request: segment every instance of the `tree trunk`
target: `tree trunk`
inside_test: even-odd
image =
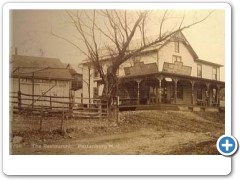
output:
[[[109,67],[105,78],[104,81],[103,98],[104,99],[107,101],[108,107],[109,112],[111,112],[111,108],[113,103],[114,98],[117,94],[118,76],[117,78],[116,72],[117,71],[112,69],[114,68]]]

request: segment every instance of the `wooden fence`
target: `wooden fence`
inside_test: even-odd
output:
[[[19,92],[10,92],[10,105],[13,112],[22,113],[29,113],[29,112],[37,114],[41,114],[42,112],[46,114],[53,115],[62,115],[63,111],[66,116],[68,116],[82,118],[104,118],[108,117],[109,114],[108,109],[108,105],[106,101],[101,99],[90,99],[90,103],[84,103],[86,104],[74,102],[79,98],[82,103],[84,98],[89,100],[88,98],[76,97],[46,96],[48,95],[33,95],[21,93],[21,91],[17,91]]]

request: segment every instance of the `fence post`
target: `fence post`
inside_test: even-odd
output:
[[[116,101],[116,105],[117,117],[117,125],[119,122],[119,96],[118,95]]]
[[[50,94],[50,109],[52,109],[52,96]]]
[[[101,103],[102,105],[101,101],[101,99],[98,104],[98,111],[100,119],[101,121],[102,119],[102,110],[101,105],[102,107]]]
[[[20,113],[21,109],[21,91],[18,91],[18,110]]]
[[[72,115],[73,105],[73,98],[71,94],[69,96],[69,111]]]
[[[13,121],[13,105],[11,103],[10,108],[10,121]]]
[[[81,93],[81,104],[83,104],[83,93]]]
[[[42,125],[43,117],[43,107],[41,105],[41,112],[40,125],[39,131],[43,130],[42,129]]]
[[[34,71],[32,74],[32,111],[33,113],[34,105],[34,93],[35,95],[34,90],[34,77],[35,79],[34,75]]]
[[[64,116],[64,105],[63,107],[62,113],[61,126],[61,130],[63,130],[63,126]]]
[[[109,128],[109,112],[108,101],[106,102],[107,104],[107,125]]]

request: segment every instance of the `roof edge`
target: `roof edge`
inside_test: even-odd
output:
[[[212,62],[200,59],[195,59],[196,62],[201,62],[199,63],[212,65],[219,67],[223,67],[223,65]]]

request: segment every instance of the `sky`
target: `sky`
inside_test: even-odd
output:
[[[70,44],[51,35],[51,29],[55,32],[63,36],[73,38],[75,32],[68,20],[68,16],[64,10],[15,10],[10,13],[11,18],[10,26],[11,34],[10,41],[12,50],[17,47],[19,55],[40,56],[58,58],[64,63],[79,64],[85,57],[77,49]],[[225,65],[225,15],[224,10],[215,10],[206,20],[201,23],[191,27],[183,31],[185,36],[199,57],[201,59],[220,64]],[[156,23],[155,20],[159,19],[161,12],[155,11],[149,23],[152,23],[151,27]],[[176,11],[169,15],[174,17],[183,15],[183,11]],[[191,11],[187,11],[185,23],[191,20]],[[158,27],[155,28],[149,28],[149,35],[155,35],[154,31]],[[169,19],[165,29],[169,28],[174,20]],[[225,80],[224,75],[225,75],[223,67],[221,70],[221,80]],[[205,13],[200,11],[199,11],[199,13]]]

